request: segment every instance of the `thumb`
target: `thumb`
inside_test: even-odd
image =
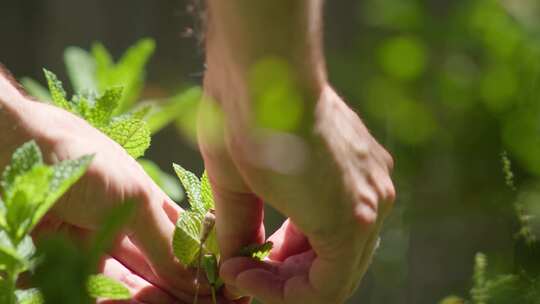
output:
[[[207,100],[203,100],[200,105],[198,128],[199,145],[204,161],[209,180],[211,185],[215,200],[217,236],[223,260],[235,256],[241,248],[252,243],[264,242],[263,209],[263,203],[250,189],[243,180],[230,156],[225,140],[225,126],[221,112],[217,103]]]
[[[222,151],[210,150],[203,148],[202,150],[208,177],[210,181],[215,200],[216,224],[217,235],[221,253],[222,259],[226,259],[235,256],[241,248],[252,243],[258,243],[264,241],[263,210],[263,204],[261,200],[249,190],[242,180],[229,157]]]

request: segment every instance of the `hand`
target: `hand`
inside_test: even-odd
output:
[[[43,152],[46,162],[55,162],[91,154],[95,156],[87,172],[82,179],[61,198],[36,229],[34,235],[53,230],[67,230],[79,238],[89,235],[98,228],[101,222],[112,208],[125,201],[132,201],[136,205],[134,215],[127,224],[117,242],[103,263],[103,272],[125,283],[134,295],[134,301],[143,301],[147,303],[172,303],[179,300],[191,304],[194,292],[194,271],[185,268],[175,259],[171,246],[174,224],[182,210],[173,202],[155,185],[138,164],[117,144],[79,118],[67,112],[49,105],[32,101],[18,95],[16,116],[14,128],[20,140],[35,139]],[[208,286],[202,286],[201,291],[203,295],[200,303],[211,303]]]
[[[226,109],[236,102],[228,98],[231,86],[217,80],[221,71],[208,68],[206,93],[219,100],[225,110],[225,123],[220,134],[206,128],[210,123],[201,115],[200,142],[205,162],[216,198],[217,229],[224,260],[220,274],[226,282],[241,292],[257,297],[267,304],[320,303],[342,303],[351,295],[366,271],[377,242],[381,224],[390,210],[395,195],[393,185],[389,176],[393,161],[387,151],[376,142],[358,117],[328,85],[322,86],[317,103],[313,109],[313,122],[307,135],[271,133],[260,134],[237,113]],[[260,242],[265,238],[262,223],[262,201],[267,202],[291,219],[270,239],[276,244],[269,261],[261,263],[245,258],[232,258],[241,247],[253,242]],[[282,170],[279,165],[288,162],[295,156],[302,164],[293,171]]]

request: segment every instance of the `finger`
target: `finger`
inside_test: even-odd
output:
[[[151,182],[150,188],[151,186],[153,192],[155,193],[159,193],[160,195],[163,199],[162,207],[166,215],[168,216],[170,221],[174,224],[177,222],[180,215],[183,210],[180,206],[176,203],[158,186],[153,182]]]
[[[384,221],[387,217],[387,213],[383,214],[380,214],[377,220],[376,228],[375,229],[369,238],[367,242],[363,253],[359,261],[358,266],[358,270],[356,278],[352,283],[350,291],[350,296],[354,293],[360,284],[362,276],[366,273],[368,269],[371,264],[376,251],[380,244],[380,235],[383,225]]]
[[[348,231],[337,237],[332,246],[317,251],[318,247],[314,246],[318,255],[314,261],[309,274],[309,281],[313,288],[318,291],[319,295],[324,298],[333,298],[336,303],[340,303],[348,297],[351,284],[356,280],[363,275],[356,266],[359,260],[362,255],[367,242],[374,230],[376,221],[376,216],[372,207],[360,202],[355,210],[355,217],[348,225]],[[333,247],[333,252],[327,249]]]
[[[182,296],[185,294],[193,294],[195,291],[194,272],[181,265],[175,258],[172,247],[172,242],[175,225],[171,222],[169,217],[162,207],[166,199],[158,192],[151,192],[151,197],[147,198],[147,202],[142,204],[129,226],[129,237],[131,241],[144,255],[154,273],[160,278],[160,287],[164,288],[172,292],[176,296]],[[200,289],[201,294],[209,294],[209,289],[203,285]]]
[[[302,234],[290,220],[291,219],[287,219],[283,224],[273,235],[269,237],[268,241],[270,241],[273,243],[273,247],[269,257],[272,260],[278,261],[282,261],[289,257],[306,251],[310,249],[311,247],[308,240],[306,236]]]
[[[330,303],[315,300],[315,292],[309,283],[308,277],[310,266],[315,256],[313,252],[311,251],[290,257],[281,263],[262,262],[247,258],[234,258],[230,259],[223,264],[221,274],[224,281],[235,287],[239,292],[253,296],[259,299],[264,303],[274,304],[275,303],[301,303]]]
[[[242,247],[251,243],[262,242],[264,238],[263,215],[263,204],[251,191],[245,184],[229,154],[225,140],[225,126],[222,119],[217,118],[212,114],[220,109],[214,110],[216,103],[208,100],[202,102],[199,118],[199,143],[214,195],[216,206],[216,227],[222,258],[226,259],[237,254]]]
[[[102,273],[107,276],[112,278],[122,283],[129,291],[132,296],[132,300],[126,301],[123,303],[137,303],[137,302],[150,304],[173,303],[177,303],[174,299],[165,292],[132,272],[115,259],[107,256],[102,263]],[[110,303],[112,302],[103,301],[98,301],[98,303]]]
[[[168,283],[156,275],[147,261],[145,257],[137,247],[126,237],[119,241],[111,252],[111,255],[128,269],[156,286],[165,286],[164,289],[171,293],[173,293],[175,297],[186,303],[193,303],[193,293],[191,293],[175,290],[170,291],[168,288]],[[211,296],[199,296],[199,303],[212,303]],[[228,303],[220,295],[217,303]],[[201,287],[203,290],[209,287]],[[194,276],[189,279],[193,281]]]

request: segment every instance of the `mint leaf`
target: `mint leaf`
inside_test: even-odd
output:
[[[20,147],[16,149],[12,156],[10,164],[7,166],[2,175],[2,179],[0,183],[4,191],[4,198],[10,190],[15,179],[18,175],[22,175],[30,170],[35,166],[43,163],[41,152],[35,141],[31,141],[24,144]]]
[[[125,93],[119,103],[120,104],[115,113],[123,113],[135,102],[139,95],[142,88],[144,72],[144,68],[148,60],[155,48],[155,44],[153,40],[149,39],[144,39],[128,49],[116,65],[114,64],[111,56],[102,44],[95,44],[92,51],[96,64],[96,74],[98,82],[98,86],[100,90],[113,86],[121,86],[125,88]]]
[[[205,210],[207,210],[215,208],[215,204],[212,191],[211,185],[208,176],[207,171],[205,170],[201,178],[201,195]]]
[[[72,109],[70,102],[66,98],[66,93],[62,86],[62,82],[58,80],[56,75],[50,71],[43,69],[47,82],[53,103],[57,106],[67,110],[71,111]]]
[[[256,259],[261,261],[268,257],[273,247],[273,243],[271,242],[266,242],[262,244],[252,244],[245,247],[241,249],[238,255],[240,256],[249,257]]]
[[[5,230],[0,230],[0,271],[5,271],[10,268],[24,264],[24,262],[19,255],[15,246],[10,239],[8,235]]]
[[[57,200],[76,182],[83,176],[90,164],[93,158],[93,155],[89,155],[73,160],[65,160],[51,167],[53,171],[46,199],[38,206],[33,215],[30,229],[36,225]]]
[[[27,93],[41,101],[45,102],[49,102],[53,100],[49,92],[45,87],[35,80],[31,78],[27,77],[23,77],[20,81]]]
[[[201,183],[196,175],[177,164],[173,164],[173,167],[187,195],[189,204],[193,210],[199,212],[203,217],[207,210],[203,201],[201,190]]]
[[[43,298],[41,294],[38,289],[32,288],[30,289],[22,290],[18,290],[15,292],[17,299],[17,303],[20,304],[43,304],[44,302]]]
[[[137,158],[143,156],[145,152],[150,145],[150,133],[144,121],[136,119],[130,119],[126,119],[115,121],[108,126],[104,131],[109,137],[121,145],[133,158]]]
[[[150,103],[145,103],[143,104],[139,104],[139,106],[137,106],[127,114],[130,118],[145,120],[148,126],[148,121],[145,119],[152,110],[154,108],[154,104]]]
[[[103,82],[106,80],[106,76],[113,64],[112,56],[102,43],[97,42],[92,45],[91,53],[94,59],[96,67],[96,76],[98,83],[99,87],[107,87],[107,84]]]
[[[219,277],[219,273],[218,262],[215,254],[205,254],[202,258],[202,267],[204,270],[206,274],[208,281],[210,285],[214,286],[218,283]]]
[[[193,87],[172,97],[167,99],[164,103],[159,103],[150,114],[147,121],[152,134],[154,134],[173,121],[177,119],[188,119],[196,118],[196,111],[198,103],[202,97],[202,89],[199,87]]]
[[[29,231],[32,224],[32,219],[33,215],[48,194],[49,190],[49,186],[53,173],[51,168],[44,165],[37,165],[27,172],[16,177],[14,182],[6,198],[7,215],[6,217],[10,235],[13,241],[17,243]]]
[[[131,298],[131,294],[128,288],[121,283],[113,279],[101,274],[96,275],[92,275],[88,278],[87,285],[87,289],[90,296],[94,298],[101,298],[115,300],[125,300]]]
[[[184,211],[177,222],[173,237],[173,250],[175,255],[181,263],[187,266],[192,266],[198,255],[200,244],[201,225],[204,215],[191,211]]]
[[[93,125],[99,128],[101,128],[109,123],[111,119],[113,113],[119,104],[119,100],[121,99],[123,90],[122,87],[114,87],[106,90],[100,97],[96,99],[94,107],[89,111],[88,117],[83,117],[86,119]]]
[[[95,76],[95,62],[93,57],[88,52],[81,48],[77,47],[68,47],[64,52],[64,61],[66,66],[67,72],[74,90],[77,92],[85,90],[97,91],[97,86]]]

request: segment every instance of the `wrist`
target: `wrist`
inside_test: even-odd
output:
[[[206,88],[220,97],[220,102],[228,102],[227,99],[238,100],[245,96],[251,104],[253,100],[248,88],[253,88],[253,74],[269,61],[278,62],[286,68],[287,76],[306,104],[311,105],[315,103],[326,83],[326,73],[322,47],[322,0],[305,1],[290,1],[286,0],[266,1],[233,0],[229,1],[208,0],[208,19],[206,41],[206,54],[208,73],[205,82]],[[237,92],[228,93],[232,90]]]

